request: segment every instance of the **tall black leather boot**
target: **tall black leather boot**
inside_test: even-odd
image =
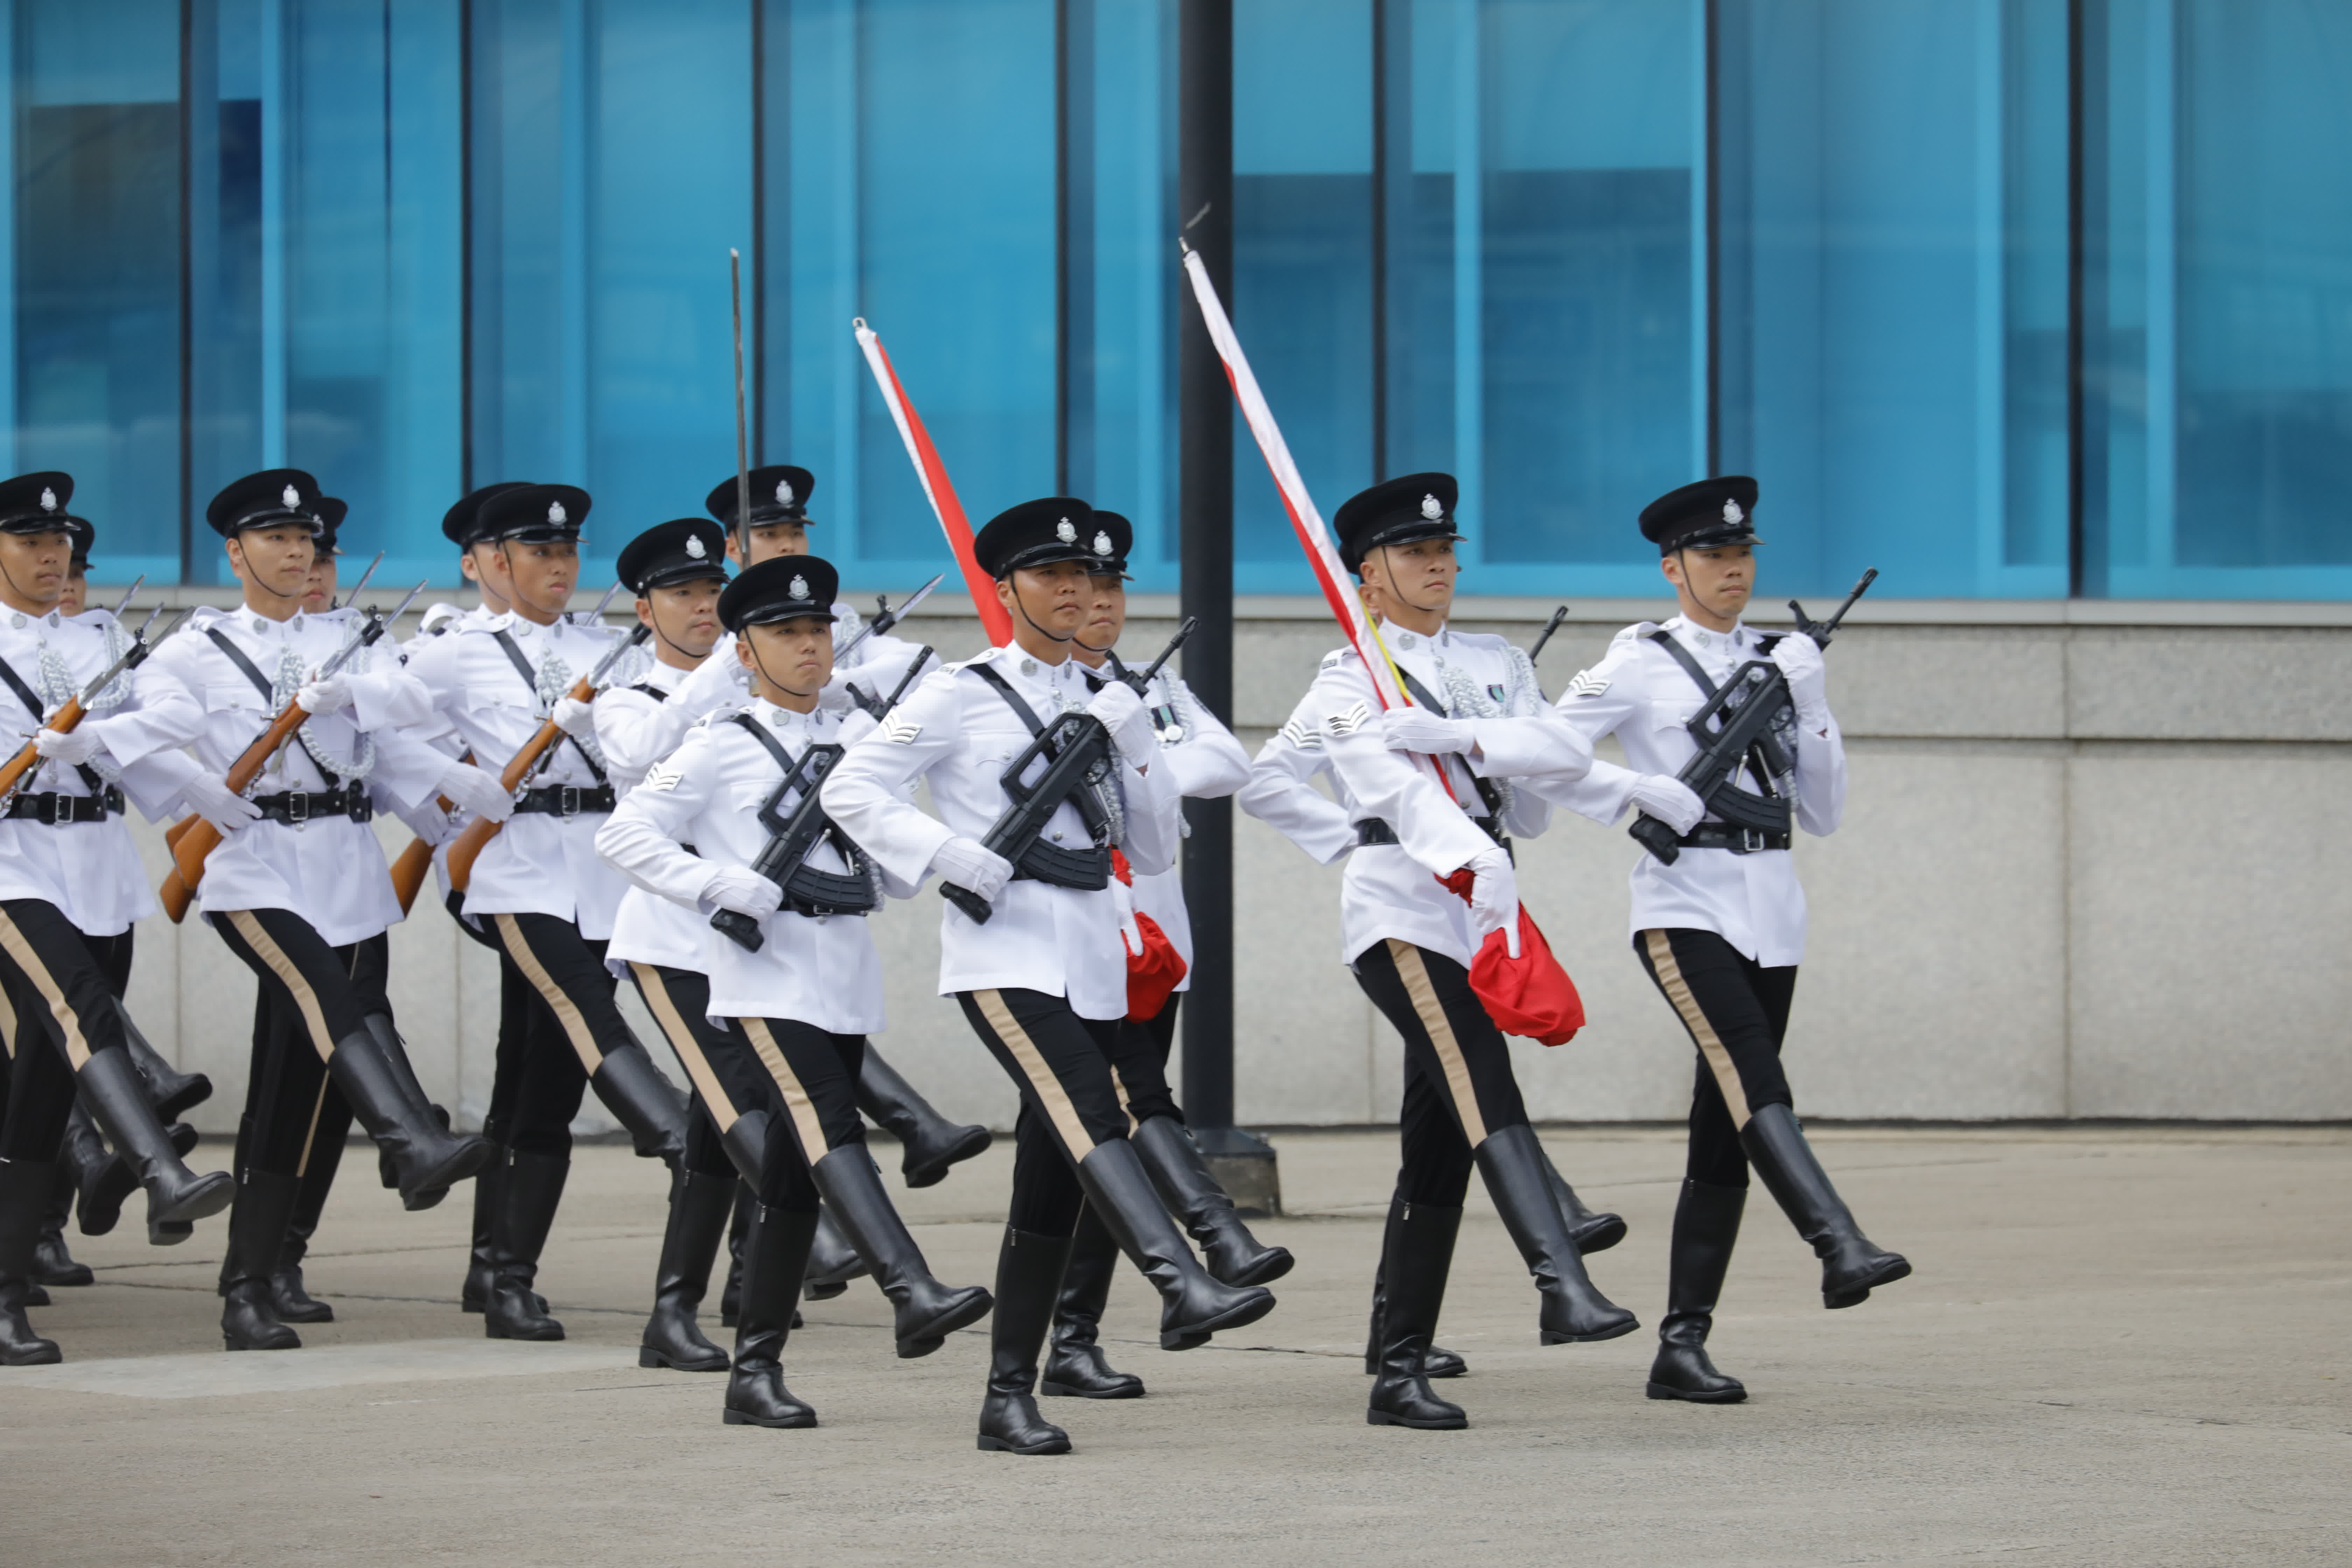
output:
[[[1231,1287],[1214,1279],[1200,1265],[1164,1210],[1139,1157],[1127,1140],[1116,1139],[1097,1145],[1076,1168],[1087,1203],[1096,1209],[1121,1249],[1159,1289],[1162,1298],[1161,1348],[1184,1351],[1204,1344],[1215,1331],[1244,1326],[1264,1317],[1275,1305],[1274,1294],[1261,1286]]]
[[[272,1309],[281,1321],[297,1324],[333,1322],[333,1307],[309,1295],[302,1268],[310,1241],[319,1224],[344,1150],[341,1137],[322,1144],[314,1141],[304,1172],[298,1180],[298,1191],[278,1263],[270,1277]]]
[[[1026,1455],[1063,1454],[1072,1449],[1067,1433],[1041,1417],[1032,1391],[1036,1379],[1038,1357],[1055,1314],[1071,1240],[1020,1231],[1008,1226],[1003,1240],[996,1279],[991,1366],[979,1426],[977,1448]]]
[[[641,1044],[631,1042],[605,1054],[589,1082],[594,1093],[630,1134],[635,1151],[641,1157],[660,1159],[676,1169],[684,1155],[688,1107],[685,1097],[663,1076]]]
[[[168,1124],[211,1096],[214,1086],[204,1073],[183,1073],[172,1066],[145,1037],[119,999],[115,1005],[134,1065],[146,1084],[151,1101],[160,1121]]]
[[[1380,1339],[1380,1365],[1368,1404],[1367,1424],[1407,1426],[1419,1429],[1459,1429],[1468,1425],[1463,1409],[1431,1392],[1425,1361],[1445,1289],[1462,1210],[1392,1202],[1382,1254],[1388,1264]]]
[[[565,1336],[562,1323],[548,1314],[543,1300],[533,1289],[539,1262],[568,1177],[569,1159],[509,1151],[493,1219],[493,1283],[485,1309],[485,1331],[488,1338],[539,1342],[562,1341]]]
[[[77,1190],[78,1226],[83,1234],[94,1236],[109,1234],[119,1222],[122,1205],[140,1187],[139,1174],[128,1161],[109,1152],[100,1133],[78,1099],[68,1120],[66,1138],[60,1151],[60,1164]],[[195,1149],[200,1136],[184,1122],[173,1122],[164,1129],[168,1142],[183,1160]],[[156,1245],[173,1245],[193,1235],[193,1222],[178,1221],[156,1228],[163,1234],[150,1234]]]
[[[1540,1297],[1539,1332],[1542,1344],[1598,1342],[1621,1336],[1639,1327],[1635,1315],[1609,1301],[1591,1283],[1574,1245],[1542,1159],[1540,1144],[1530,1126],[1522,1122],[1490,1132],[1475,1152],[1475,1161],[1497,1210],[1537,1282]]]
[[[1538,1149],[1580,1255],[1588,1256],[1617,1245],[1626,1235],[1625,1222],[1615,1213],[1590,1211],[1559,1172],[1538,1138]]]
[[[159,1246],[184,1240],[191,1231],[172,1229],[220,1212],[236,1197],[236,1181],[226,1171],[198,1176],[186,1166],[149,1102],[144,1086],[126,1050],[110,1047],[92,1052],[76,1076],[79,1095],[96,1123],[147,1190],[150,1240]]]
[[[827,1300],[845,1292],[850,1280],[872,1272],[867,1262],[829,1214],[820,1211],[812,1248],[805,1267],[804,1291],[807,1300]]]
[[[446,1109],[431,1101],[416,1077],[403,1039],[388,1015],[372,1012],[363,1018],[364,1026],[375,1040],[404,1100],[446,1133],[452,1129],[452,1119]],[[433,1207],[447,1195],[447,1187],[404,1194],[404,1206],[412,1213]],[[400,1187],[400,1167],[391,1150],[379,1147],[379,1171],[382,1185],[390,1190]]]
[[[698,1326],[696,1310],[706,1292],[720,1240],[726,1232],[735,1191],[740,1184],[736,1177],[681,1170],[673,1177],[669,1213],[658,1264],[655,1306],[641,1336],[639,1365],[692,1372],[721,1372],[730,1365],[728,1353],[705,1337]]]
[[[721,1135],[721,1143],[749,1192],[756,1189],[764,1160],[769,1117],[764,1110],[754,1109],[739,1113]]]
[[[0,1161],[0,1366],[21,1366],[55,1363],[63,1360],[58,1344],[36,1334],[24,1314],[31,1287],[30,1273],[43,1214],[58,1171],[50,1163]]]
[[[1089,1204],[1082,1208],[1063,1276],[1062,1287],[1039,1392],[1045,1395],[1111,1399],[1140,1398],[1147,1391],[1139,1376],[1110,1368],[1098,1344],[1098,1324],[1119,1258],[1118,1246]]]
[[[777,1209],[755,1203],[745,1248],[746,1261],[740,1324],[723,1410],[723,1424],[784,1428],[813,1427],[818,1424],[814,1410],[792,1394],[782,1379],[780,1361],[818,1216],[814,1212]]]
[[[52,1188],[44,1207],[29,1274],[30,1282],[37,1288],[53,1286],[62,1288],[87,1286],[95,1282],[92,1269],[72,1258],[63,1232],[74,1205],[77,1186],[68,1170],[62,1163],[53,1166]]]
[[[478,1136],[455,1134],[443,1128],[430,1113],[409,1100],[404,1082],[411,1076],[396,1066],[375,1034],[362,1027],[340,1039],[328,1061],[328,1071],[359,1122],[395,1164],[404,1205],[412,1210],[431,1207],[457,1182],[476,1174],[492,1158],[493,1145]]]
[[[1229,1285],[1263,1285],[1287,1274],[1295,1261],[1286,1248],[1259,1244],[1241,1219],[1231,1198],[1215,1181],[1185,1125],[1171,1117],[1155,1117],[1141,1122],[1129,1138],[1166,1205],[1201,1247],[1203,1264],[1215,1279]]]
[[[1384,1235],[1382,1254],[1376,1268],[1363,1371],[1370,1376],[1381,1373],[1382,1337],[1385,1331],[1386,1280],[1390,1265],[1388,1251],[1405,1205],[1404,1200],[1392,1197]],[[1466,1373],[1466,1363],[1458,1353],[1432,1342],[1423,1352],[1422,1375],[1433,1379],[1457,1377]]]
[[[993,1137],[982,1125],[953,1123],[941,1115],[869,1045],[866,1050],[856,1089],[856,1102],[863,1113],[898,1138],[902,1147],[902,1176],[910,1189],[926,1187],[942,1181],[952,1165],[986,1151]]]
[[[1747,1189],[1721,1187],[1685,1179],[1678,1203],[1672,1235],[1667,1311],[1659,1327],[1661,1344],[1647,1382],[1647,1397],[1707,1403],[1737,1403],[1746,1398],[1744,1384],[1717,1371],[1704,1347],[1738,1235]]]
[[[221,1322],[225,1346],[228,1351],[289,1350],[301,1347],[298,1333],[276,1316],[269,1286],[298,1194],[299,1181],[290,1175],[247,1169],[242,1173],[230,1218],[225,1300]]]
[[[492,1158],[476,1175],[473,1199],[470,1249],[467,1268],[461,1288],[461,1310],[467,1313],[482,1313],[486,1309],[496,1278],[493,1233],[499,1190],[503,1184],[508,1150],[492,1141]]]
[[[873,1161],[861,1142],[833,1150],[814,1163],[812,1173],[827,1206],[863,1258],[871,1265],[879,1288],[894,1306],[897,1351],[900,1359],[924,1357],[943,1346],[947,1335],[986,1316],[992,1303],[989,1290],[979,1286],[950,1288],[933,1276],[921,1251],[888,1198]]]
[[[1874,1289],[1901,1279],[1912,1272],[1906,1258],[1875,1247],[1864,1235],[1812,1152],[1791,1107],[1773,1103],[1756,1110],[1739,1136],[1751,1164],[1802,1237],[1811,1244],[1822,1262],[1824,1307],[1834,1310],[1861,1304]]]
[[[757,1206],[756,1189],[749,1180],[739,1183],[728,1234],[729,1272],[721,1292],[720,1319],[722,1328],[739,1327],[744,1260],[744,1249],[753,1212]],[[798,1327],[796,1312],[794,1326]]]

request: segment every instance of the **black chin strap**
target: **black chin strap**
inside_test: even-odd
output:
[[[1679,548],[1675,552],[1678,563],[1682,566],[1684,574],[1682,586],[1690,595],[1692,599],[1709,614],[1724,619],[1738,620],[1737,616],[1727,616],[1706,601],[1697,592],[1691,581],[1687,567],[1686,552]]]
[[[1057,636],[1036,623],[1026,608],[1025,601],[1018,584],[1017,576],[1007,578],[1012,587],[1012,596],[1024,621],[1041,636],[1053,642],[1064,644],[1076,642],[1076,635]]]
[[[1444,614],[1440,607],[1421,605],[1407,598],[1401,591],[1388,552],[1390,547],[1386,545],[1375,546],[1381,552],[1387,584],[1384,591],[1402,605],[1422,614]]]
[[[758,644],[750,635],[751,628],[747,626],[740,636],[743,645],[750,648],[754,665],[761,678],[777,689],[797,698],[811,698],[822,692],[822,683],[816,692],[803,692],[778,679],[766,670]]]
[[[656,637],[683,658],[698,663],[700,658],[707,656],[695,656],[668,636],[660,626],[657,599],[649,595],[646,599],[648,621]]]

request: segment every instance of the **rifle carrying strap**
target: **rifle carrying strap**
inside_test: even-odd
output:
[[[773,736],[747,711],[739,711],[730,716],[731,721],[760,742],[787,776],[791,775],[797,762],[779,741]]]
[[[499,627],[491,634],[536,700],[539,690],[539,673],[504,627]],[[578,744],[577,739],[567,732],[563,738],[572,744],[600,785],[608,782],[606,773],[586,748]]]
[[[1703,822],[1676,840],[1688,847],[1732,847],[1736,853],[1748,853],[1759,848],[1786,849],[1790,844],[1786,832],[1760,836],[1718,823]],[[1692,653],[1666,629],[1661,626],[1646,636],[1660,647],[1689,675],[1706,700],[1712,702],[1721,691]],[[1751,745],[1745,763],[1762,788],[1765,799],[1778,799],[1769,770],[1757,748]],[[1768,654],[1779,636],[1769,636],[1759,639],[1759,651]]]
[[[36,727],[42,723],[44,705],[36,690],[4,659],[0,659],[0,679],[28,711]],[[74,771],[82,781],[92,797],[101,796],[107,788],[101,777],[87,764],[77,764]],[[119,812],[121,808],[119,802],[113,808]]]
[[[1486,808],[1487,820],[1493,825],[1486,830],[1500,840],[1503,831],[1501,824],[1502,806],[1500,795],[1492,783],[1469,769],[1465,764],[1463,771],[1470,779],[1479,799]],[[1449,707],[1438,699],[1414,676],[1401,665],[1395,667],[1408,695],[1415,704],[1449,718],[1453,717]]]
[[[276,686],[260,670],[242,649],[217,626],[207,626],[205,634],[232,664],[244,674],[262,698],[265,711],[273,706]],[[298,727],[295,740],[329,784],[331,792],[341,786],[345,776],[330,766]]]
[[[1020,719],[1033,737],[1042,736],[1045,727],[1035,712],[1017,692],[1000,672],[986,663],[974,663],[965,668],[992,688]]]

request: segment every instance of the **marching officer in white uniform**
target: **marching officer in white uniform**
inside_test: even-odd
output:
[[[1180,865],[1115,885],[1114,896],[1130,902],[1132,963],[1144,957],[1148,921],[1182,963],[1184,973],[1155,1013],[1140,1017],[1132,1010],[1119,1023],[1108,1049],[1114,1078],[1130,1124],[1129,1137],[1168,1205],[1201,1247],[1208,1271],[1226,1284],[1265,1285],[1287,1273],[1295,1261],[1287,1249],[1262,1245],[1251,1234],[1192,1142],[1166,1079],[1180,1002],[1189,985],[1193,943]],[[1110,1368],[1098,1345],[1098,1324],[1119,1253],[1110,1233],[1089,1205],[1079,1217],[1040,1385],[1042,1394],[1109,1399],[1139,1397],[1146,1392],[1139,1377]],[[1142,694],[1160,748],[1158,765],[1171,770],[1182,797],[1216,798],[1232,795],[1249,778],[1249,753],[1171,670],[1161,669]],[[1087,622],[1072,641],[1072,657],[1087,668],[1090,690],[1115,678],[1111,657],[1126,623],[1126,557],[1132,545],[1132,526],[1122,515],[1097,509],[1094,521],[1112,540],[1113,555],[1090,563],[1093,597]]]
[[[595,854],[594,835],[616,803],[590,704],[568,694],[614,646],[610,629],[577,624],[563,613],[577,580],[580,528],[591,503],[586,491],[566,485],[522,485],[486,499],[475,523],[509,613],[457,628],[411,653],[408,668],[431,693],[439,714],[488,771],[499,773],[551,717],[563,733],[530,782],[518,790],[512,814],[472,865],[461,915],[494,937],[533,990],[520,1050],[501,1063],[492,1105],[512,1107],[499,1133],[507,1152],[492,1217],[493,1279],[485,1308],[485,1333],[493,1338],[554,1342],[564,1334],[532,1286],[569,1172],[572,1121],[588,1087],[630,1133],[637,1153],[676,1165],[684,1152],[686,1108],[622,1016],[604,956],[625,881]]]
[[[58,1346],[35,1334],[26,1321],[36,1247],[57,1185],[58,1150],[78,1095],[148,1192],[150,1239],[163,1245],[186,1239],[195,1220],[229,1206],[235,1182],[226,1172],[196,1176],[167,1136],[129,1047],[120,998],[128,975],[131,925],[156,907],[123,816],[127,798],[152,818],[163,816],[192,769],[175,750],[200,728],[201,713],[184,692],[142,668],[121,674],[88,701],[88,714],[70,733],[45,729],[44,721],[121,658],[130,643],[105,612],[68,617],[61,608],[73,536],[68,475],[43,471],[0,483],[0,710],[10,757],[31,739],[42,759],[0,809],[0,1021],[9,1058],[0,1120],[0,1366],[58,1362]]]
[[[719,1074],[739,1067],[722,1027],[709,1021],[706,949],[711,933],[706,919],[636,885],[622,897],[605,956],[607,969],[634,984],[694,1085],[683,1159],[673,1179],[668,1219],[657,1268],[654,1309],[641,1337],[640,1364],[688,1371],[725,1372],[729,1354],[701,1333],[696,1317],[740,1184],[731,1142],[753,1132],[737,1110],[758,1103],[755,1084],[723,1080]],[[727,580],[722,534],[708,519],[681,519],[656,525],[625,545],[616,561],[620,581],[634,595],[639,622],[649,629],[653,660],[630,685],[609,685],[593,700],[596,731],[613,784],[623,802],[674,744],[662,704],[678,682],[704,661],[721,634],[718,603]],[[756,1180],[759,1149],[742,1151],[741,1173]]]
[[[1378,1368],[1368,1420],[1435,1429],[1466,1425],[1462,1410],[1429,1391],[1427,1358],[1474,1163],[1538,1286],[1543,1343],[1610,1340],[1637,1327],[1633,1316],[1603,1298],[1586,1275],[1576,1237],[1580,1213],[1528,1124],[1503,1035],[1470,985],[1469,966],[1488,931],[1517,931],[1517,899],[1508,839],[1542,831],[1550,809],[1522,786],[1528,778],[1578,779],[1591,763],[1591,747],[1546,709],[1526,655],[1500,637],[1447,627],[1456,579],[1454,479],[1432,472],[1385,481],[1349,499],[1333,520],[1341,558],[1356,574],[1412,705],[1381,714],[1373,684],[1352,649],[1330,654],[1286,726],[1263,747],[1238,803],[1325,863],[1349,854],[1342,892],[1343,962],[1406,1043],[1401,1165],[1377,1284],[1371,1352]],[[1473,875],[1468,905],[1437,879],[1465,869]],[[1339,799],[1318,794],[1308,781],[1328,771]]]
[[[434,1116],[390,1025],[381,937],[402,915],[371,820],[378,796],[412,809],[437,791],[479,791],[462,766],[400,733],[430,716],[424,693],[388,653],[369,647],[331,677],[317,673],[359,634],[360,618],[345,613],[313,616],[301,609],[320,525],[317,482],[299,469],[271,469],[232,482],[206,508],[245,594],[236,610],[201,609],[149,662],[204,706],[204,728],[193,749],[203,773],[182,791],[186,805],[224,831],[197,888],[198,910],[299,1030],[265,1031],[265,1065],[254,1077],[236,1209],[232,1215],[224,1339],[230,1350],[298,1348],[299,1337],[275,1314],[272,1287],[329,1078],[393,1163],[404,1205],[428,1207],[488,1161],[488,1144],[447,1132]],[[242,796],[229,792],[223,776],[289,701],[312,715]]]
[[[1632,870],[1632,946],[1699,1049],[1685,1173],[1672,1238],[1668,1308],[1647,1390],[1651,1397],[1730,1404],[1745,1397],[1744,1385],[1713,1367],[1705,1344],[1742,1216],[1750,1164],[1822,1261],[1824,1306],[1848,1308],[1911,1271],[1907,1261],[1868,1242],[1806,1142],[1780,1058],[1806,932],[1806,904],[1790,856],[1790,831],[1729,825],[1676,777],[1699,750],[1685,723],[1724,685],[1761,662],[1784,679],[1788,711],[1774,726],[1774,744],[1752,749],[1739,784],[1812,835],[1834,832],[1842,818],[1847,778],[1842,736],[1828,704],[1822,650],[1804,634],[1759,634],[1740,619],[1753,587],[1755,479],[1730,475],[1685,486],[1654,501],[1639,517],[1643,534],[1661,548],[1663,574],[1675,588],[1682,613],[1660,625],[1642,622],[1617,634],[1602,660],[1576,677],[1558,701],[1558,713],[1590,742],[1615,733],[1627,765],[1601,763],[1554,799],[1606,824],[1633,807],[1670,827],[1678,851],[1671,864],[1645,852]]]
[[[765,1079],[758,1103],[739,1108],[765,1121],[757,1205],[749,1237],[734,1368],[724,1409],[726,1422],[792,1428],[815,1425],[815,1414],[784,1387],[778,1364],[823,1195],[895,1304],[898,1355],[926,1356],[991,1308],[987,1290],[939,1282],[889,1200],[866,1147],[854,1092],[866,1036],[884,1026],[880,964],[864,920],[886,892],[911,897],[917,880],[894,877],[835,835],[822,831],[795,865],[771,875],[752,868],[773,837],[761,810],[781,819],[808,800],[807,788],[782,789],[875,722],[824,710],[817,699],[830,675],[835,572],[825,561],[801,554],[749,568],[721,595],[720,613],[754,681],[755,700],[698,723],[676,753],[654,768],[599,836],[600,848],[637,883],[672,901],[704,929],[707,1016],[725,1030],[713,1055],[731,1058],[738,1079],[756,1064]],[[732,916],[736,937],[712,931],[713,915]]]
[[[1034,1454],[1067,1452],[1068,1436],[1039,1416],[1032,1391],[1081,1205],[1093,1205],[1121,1247],[1162,1293],[1161,1346],[1186,1350],[1262,1317],[1275,1303],[1265,1288],[1225,1286],[1202,1268],[1164,1211],[1128,1133],[1107,1051],[1127,1010],[1127,961],[1111,881],[1110,849],[1119,847],[1139,875],[1172,866],[1181,837],[1176,770],[1156,766],[1160,750],[1143,700],[1120,681],[1092,693],[1070,649],[1092,603],[1091,563],[1111,559],[1115,543],[1082,500],[1049,498],[1010,508],[981,530],[974,552],[1014,620],[1014,642],[936,672],[835,767],[820,793],[832,819],[889,876],[910,884],[935,871],[955,892],[942,916],[940,992],[957,996],[976,1033],[1021,1091],[1013,1199],[998,1268],[992,1367],[980,1425],[980,1447]],[[1009,805],[1008,783],[1034,784],[1048,764],[1039,756],[1013,781],[1006,773],[1043,730],[1078,710],[1107,731],[1111,752],[1058,804],[1018,867],[983,843]],[[937,818],[912,806],[907,791],[927,777]],[[959,906],[958,898],[991,911],[984,923]]]

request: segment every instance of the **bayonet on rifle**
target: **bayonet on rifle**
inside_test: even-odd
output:
[[[918,605],[929,597],[945,578],[943,573],[938,574],[907,596],[894,612],[887,605],[887,595],[877,595],[877,614],[835,653],[837,665],[871,636],[885,635]]]

